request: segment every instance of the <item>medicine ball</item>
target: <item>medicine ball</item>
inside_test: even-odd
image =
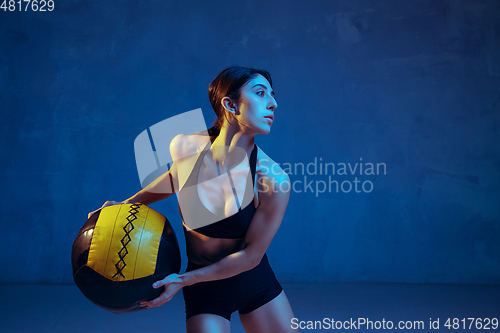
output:
[[[181,263],[179,246],[174,232],[168,220],[161,214],[143,204],[120,204],[106,207],[93,214],[82,227],[73,245],[71,255],[74,281],[83,294],[91,301],[102,308],[115,313],[120,313],[136,311],[141,309],[139,303],[144,300],[151,300],[157,298],[163,292],[164,288],[153,289],[152,284],[172,273],[179,273]]]

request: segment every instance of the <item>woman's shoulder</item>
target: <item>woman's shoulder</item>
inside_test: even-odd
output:
[[[175,136],[172,140],[170,144],[170,153],[174,159],[183,157],[198,153],[199,152],[204,149],[210,140],[210,138],[208,135],[201,133],[197,133],[189,135],[183,134],[179,134]]]
[[[257,160],[257,164],[256,171],[259,177],[266,181],[266,183],[270,182],[269,183],[282,186],[282,184],[290,181],[288,174],[283,170],[279,164],[271,158],[258,146]]]

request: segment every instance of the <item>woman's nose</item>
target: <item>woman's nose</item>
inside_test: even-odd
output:
[[[274,97],[272,95],[269,102],[268,108],[274,111],[278,106],[278,105]]]

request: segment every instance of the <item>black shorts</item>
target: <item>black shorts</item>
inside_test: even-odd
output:
[[[229,320],[233,312],[237,311],[241,314],[249,313],[267,303],[276,297],[281,293],[282,289],[273,272],[268,262],[267,256],[265,254],[260,263],[255,268],[232,277],[220,280],[203,282],[182,288],[185,301],[186,311],[186,320],[195,315],[202,314],[215,314],[223,317]],[[189,262],[186,272],[203,267]]]

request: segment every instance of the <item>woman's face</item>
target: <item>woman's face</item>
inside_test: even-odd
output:
[[[237,103],[237,110],[236,115],[238,122],[249,129],[262,134],[268,134],[274,120],[274,112],[278,105],[274,97],[274,93],[269,82],[261,75],[257,75],[240,88],[240,97]]]

